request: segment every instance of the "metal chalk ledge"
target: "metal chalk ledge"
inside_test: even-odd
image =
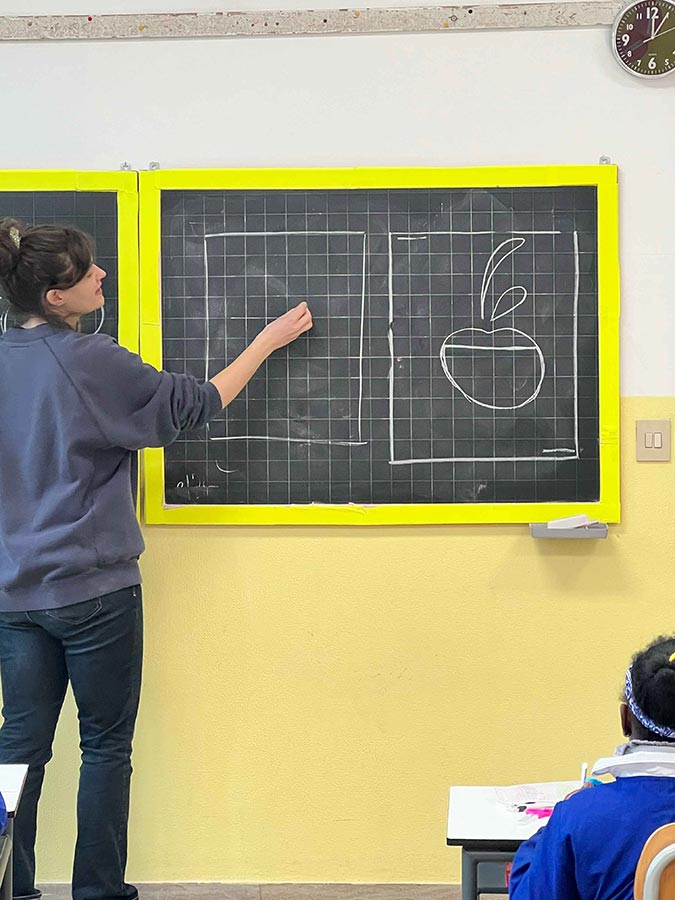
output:
[[[568,528],[549,528],[548,523],[530,523],[530,537],[537,538],[560,539],[606,539],[608,536],[608,525],[605,523],[596,523],[587,526]]]

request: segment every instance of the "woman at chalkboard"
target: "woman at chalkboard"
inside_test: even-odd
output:
[[[0,763],[28,763],[29,771],[14,829],[14,898],[40,897],[35,885],[36,814],[46,765],[67,686],[70,681],[78,710],[82,760],[77,802],[78,832],[72,879],[72,900],[119,900],[139,897],[135,887],[125,882],[132,739],[140,692],[142,647],[141,579],[137,560],[145,547],[135,513],[135,450],[170,445],[182,431],[199,428],[229,404],[273,351],[288,344],[312,327],[311,314],[305,302],[268,324],[233,363],[204,384],[191,376],[156,370],[105,335],[86,335],[77,331],[80,317],[104,305],[104,270],[95,264],[91,239],[76,229],[46,225],[24,228],[14,220],[0,220],[0,286],[22,324],[0,336],[0,663],[4,721],[0,730]]]

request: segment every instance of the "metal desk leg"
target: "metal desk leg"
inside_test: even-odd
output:
[[[477,875],[478,860],[474,854],[469,852],[462,848],[461,865],[461,892],[462,900],[479,900],[478,890]],[[6,900],[3,896],[0,900]]]
[[[9,818],[5,835],[8,845],[6,850],[7,856],[4,873],[0,886],[0,900],[12,900],[13,896],[13,851],[12,847],[13,837],[13,818]]]

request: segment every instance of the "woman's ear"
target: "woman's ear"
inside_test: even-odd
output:
[[[620,715],[623,735],[629,739],[632,737],[632,727],[630,710],[626,703],[622,703],[620,707]]]
[[[49,289],[45,295],[45,305],[54,309],[59,309],[64,304],[64,299],[58,290],[54,289]]]

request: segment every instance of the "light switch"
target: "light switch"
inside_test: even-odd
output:
[[[669,419],[662,420],[636,420],[636,461],[670,461],[670,436],[671,424]]]

